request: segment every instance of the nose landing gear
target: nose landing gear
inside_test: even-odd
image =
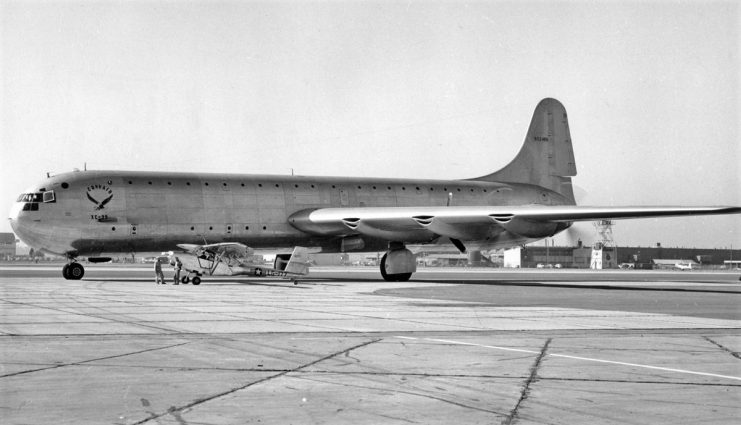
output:
[[[80,280],[84,275],[84,267],[80,264],[74,261],[65,265],[62,270],[62,274],[65,279],[70,280]]]

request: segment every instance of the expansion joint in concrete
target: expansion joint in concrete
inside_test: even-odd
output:
[[[155,351],[163,350],[188,344],[190,342],[184,342],[182,343],[174,344],[161,347],[157,347],[141,350],[108,356],[70,363],[65,363],[34,369],[27,370],[3,375],[0,375],[0,378],[4,378],[9,377],[31,373],[71,366],[78,366],[84,364],[106,360],[124,357]]]
[[[542,348],[530,370],[530,373],[524,384],[519,398],[516,404],[507,417],[502,421],[502,425],[509,425],[514,423],[521,405],[528,397],[531,385],[535,382],[542,360],[545,357],[547,350],[552,338],[548,338]]]
[[[158,414],[154,414],[140,421],[134,423],[134,425],[140,425],[155,420],[166,415],[171,415],[176,418],[180,418],[181,412],[199,405],[228,395],[247,388],[278,378],[293,372],[297,372],[329,359],[348,353],[352,351],[383,340],[380,338],[376,338],[330,354],[308,363],[299,366],[295,368],[282,371],[281,372],[228,390],[205,398],[200,399],[186,405],[180,407],[172,406],[166,412]]]
[[[736,358],[741,360],[741,353],[734,351],[723,345],[706,336],[703,336],[704,339],[711,343],[720,348],[724,351],[728,353],[732,356]]]

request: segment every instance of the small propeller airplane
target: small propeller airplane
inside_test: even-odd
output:
[[[252,262],[254,250],[241,243],[228,242],[203,245],[191,244],[177,244],[178,248],[182,249],[185,253],[178,253],[170,252],[169,259],[173,265],[176,258],[180,259],[186,272],[181,279],[182,284],[192,281],[192,285],[200,285],[202,275],[215,276],[228,276],[245,275],[257,277],[265,277],[269,276],[287,278],[293,281],[294,285],[298,284],[298,278],[307,275],[309,270],[308,248],[300,247],[295,247],[291,255],[277,254],[272,268],[264,265]]]

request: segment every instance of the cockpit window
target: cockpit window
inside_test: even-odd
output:
[[[43,194],[39,192],[40,193],[26,193],[22,194],[17,198],[16,202],[42,202],[43,200]]]
[[[56,202],[55,196],[55,192],[52,190],[48,191],[43,192],[43,202],[46,203],[51,203]]]

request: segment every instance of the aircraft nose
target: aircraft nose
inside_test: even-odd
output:
[[[41,222],[36,215],[31,215],[36,212],[24,211],[24,202],[19,202],[14,205],[10,212],[9,220],[12,229],[16,236],[24,242],[28,246],[36,248],[48,248],[50,229]]]
[[[16,202],[11,209],[9,216],[10,226],[17,237],[30,247],[62,256],[75,251],[71,243],[79,238],[79,231],[70,226],[64,226],[59,220],[55,220],[53,212],[44,207],[34,207],[32,203],[24,202]]]
[[[17,202],[12,205],[9,215],[9,219],[11,227],[15,232],[18,225],[18,222],[20,218],[20,214],[22,210],[23,204]],[[17,231],[16,234],[17,236]]]
[[[25,242],[24,236],[27,225],[28,218],[22,214],[23,207],[23,203],[19,202],[15,202],[10,210],[9,217],[10,225],[15,235]]]

